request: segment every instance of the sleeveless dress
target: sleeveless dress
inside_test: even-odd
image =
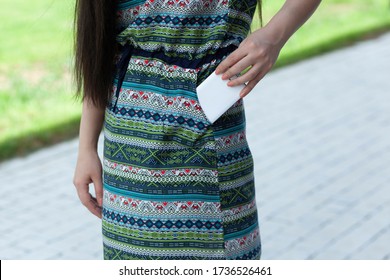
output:
[[[248,34],[256,6],[256,0],[119,0],[117,12],[118,28],[117,41],[122,48],[117,58],[118,73],[115,77],[112,98],[106,108],[104,124],[103,181],[104,185],[102,226],[104,259],[187,260],[214,259],[260,259],[261,247],[258,216],[255,195],[253,158],[246,138],[245,114],[243,99],[239,100],[213,124],[208,121],[197,99],[196,88],[240,43]]]

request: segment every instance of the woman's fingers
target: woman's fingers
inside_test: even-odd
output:
[[[239,77],[228,82],[227,85],[230,86],[236,86],[242,84],[247,83],[252,85],[254,80],[257,84],[272,67],[272,64],[270,63],[268,58],[265,58],[265,59],[253,65],[246,73]]]
[[[250,80],[246,86],[241,90],[240,94],[240,98],[242,98],[246,96],[257,84],[265,75],[268,72],[266,71],[260,71],[254,79]]]
[[[89,211],[96,216],[101,219],[102,217],[102,207],[99,206],[96,200],[96,199],[91,196],[90,197],[90,201],[87,208],[88,208]]]
[[[99,206],[98,202],[89,192],[89,184],[81,183],[77,183],[75,184],[79,198],[83,205],[92,213],[96,216],[100,218],[102,217],[101,211],[101,207]]]
[[[102,180],[101,176],[94,176],[96,177],[92,178],[95,190],[96,197],[97,201],[99,207],[102,207],[103,193],[103,189]]]
[[[228,77],[229,78],[238,73],[234,73],[235,69],[228,69],[233,65],[234,65],[247,55],[242,49],[238,48],[225,58],[217,67],[215,71],[216,74],[218,75],[222,73],[225,73]]]
[[[249,67],[250,67],[248,71],[244,74],[228,82],[228,86],[234,86],[238,85],[243,84],[254,79],[263,68],[268,68],[269,63],[270,59],[264,52],[250,53],[250,48],[246,46],[242,46],[243,52],[247,54],[241,57],[241,59],[235,62],[231,67],[226,70],[226,65],[232,64],[238,56],[233,56],[233,59],[227,58],[220,64],[221,68],[219,70],[217,66],[216,73],[218,74],[217,69],[221,73],[223,73],[222,77],[223,81],[229,79],[242,72]],[[225,62],[227,63],[221,66]]]
[[[228,86],[236,86],[242,84],[246,84],[246,86],[241,90],[240,95],[241,98],[247,95],[267,73],[273,66],[280,52],[281,46],[272,43],[265,29],[260,29],[250,35],[241,42],[238,48],[234,51],[218,65],[215,71],[216,74],[222,74],[222,80],[231,79],[227,82]],[[231,78],[236,75],[241,73],[250,66],[248,71],[236,78]]]
[[[243,58],[230,68],[222,75],[222,79],[225,80],[229,79],[239,74],[247,68],[253,64],[253,60],[250,59],[249,56],[247,56]],[[236,79],[235,77],[234,80]]]
[[[256,64],[250,68],[246,73],[234,79],[230,80],[227,84],[229,86],[235,86],[243,84],[254,79],[257,75],[261,66],[259,65],[261,64]]]
[[[103,191],[102,176],[102,166],[97,153],[93,152],[94,153],[83,153],[79,155],[73,181],[74,186],[76,187],[79,198],[83,205],[92,213],[97,217],[102,218]],[[93,182],[96,198],[91,195],[89,185]]]
[[[93,198],[91,194],[87,191],[79,193],[79,197],[82,203],[91,213],[100,218],[101,218],[101,207],[99,207],[97,202],[95,198]]]

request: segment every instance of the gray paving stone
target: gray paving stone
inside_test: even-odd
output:
[[[390,256],[390,246],[387,244],[390,244],[390,225],[387,226],[378,230],[376,234],[372,235],[369,240],[363,244],[358,248],[346,256],[346,259],[377,259],[388,260]]]
[[[25,254],[25,253],[22,252],[14,249],[15,248],[9,247],[7,248],[3,248],[0,252],[0,259],[3,260],[18,260],[22,259]]]
[[[359,61],[348,55],[350,48],[279,70],[265,78],[255,95],[249,94],[247,104],[247,136],[254,152],[257,186],[261,190],[259,195],[260,217],[269,219],[263,223],[263,231],[290,237],[288,231],[264,229],[268,226],[276,227],[272,220],[289,215],[288,221],[293,221],[312,226],[330,213],[339,214],[354,207],[355,212],[378,203],[390,195],[383,184],[390,179],[387,170],[389,165],[388,144],[390,139],[388,131],[382,129],[389,126],[388,110],[390,103],[385,93],[390,87],[389,80],[383,75],[372,83],[360,83],[356,86],[356,75],[361,80],[363,74],[357,74],[353,63]],[[331,62],[343,63],[343,72],[319,75],[315,64],[326,57]],[[312,78],[311,89],[301,82],[301,78],[309,72],[311,76],[322,77],[326,83]],[[343,251],[333,250],[318,256],[318,258],[343,258]],[[380,57],[388,62],[382,65],[384,73],[389,73],[389,50],[383,47],[385,55]],[[377,62],[366,60],[364,67],[370,70],[363,75],[376,72]],[[313,216],[311,207],[318,201],[317,209],[324,208],[324,213]],[[289,225],[295,235],[301,236],[299,228]],[[269,247],[285,239],[269,239]],[[301,204],[287,203],[289,198],[299,200]],[[372,52],[365,47],[354,55],[361,55],[361,52]],[[337,214],[329,223],[338,225]],[[321,185],[321,192],[308,191]],[[365,200],[365,205],[355,203],[359,200]],[[287,152],[293,150],[301,152],[296,154]],[[291,254],[296,256],[296,251],[291,248]],[[321,84],[322,88],[315,87],[316,83]],[[263,104],[265,109],[261,110],[259,104]],[[304,209],[307,204],[308,210],[305,215]],[[305,132],[299,133],[298,127]],[[301,153],[309,150],[313,153]],[[382,221],[387,216],[382,214]],[[296,88],[301,90],[289,92]],[[304,216],[295,215],[301,212]],[[288,88],[282,84],[290,84]],[[322,63],[323,69],[327,63]],[[279,196],[284,196],[283,202]],[[321,201],[327,202],[323,206]],[[372,41],[366,45],[371,46]],[[293,95],[293,100],[288,94]],[[379,189],[375,192],[375,186]]]

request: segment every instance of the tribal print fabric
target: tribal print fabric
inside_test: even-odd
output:
[[[121,0],[118,6],[118,29],[117,42],[125,48],[131,45],[131,53],[126,64],[123,79],[119,75],[114,78],[113,95],[105,111],[104,134],[103,180],[104,184],[102,231],[103,235],[104,259],[186,260],[209,259],[260,259],[261,253],[260,235],[255,193],[253,159],[246,137],[245,115],[243,99],[239,100],[214,123],[208,122],[197,99],[196,88],[247,36],[256,6],[256,0],[135,0],[127,1]],[[124,50],[118,58],[126,56]]]

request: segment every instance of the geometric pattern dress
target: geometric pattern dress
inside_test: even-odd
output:
[[[261,250],[259,224],[255,193],[253,159],[246,137],[246,125],[243,99],[240,99],[212,124],[207,119],[198,101],[196,87],[215,70],[219,63],[235,50],[248,34],[256,6],[257,0],[120,0],[117,9],[117,41],[120,46],[116,60],[118,70],[113,83],[112,96],[106,108],[104,121],[103,194],[102,226],[104,259],[187,260],[239,259],[246,260],[261,258]]]

